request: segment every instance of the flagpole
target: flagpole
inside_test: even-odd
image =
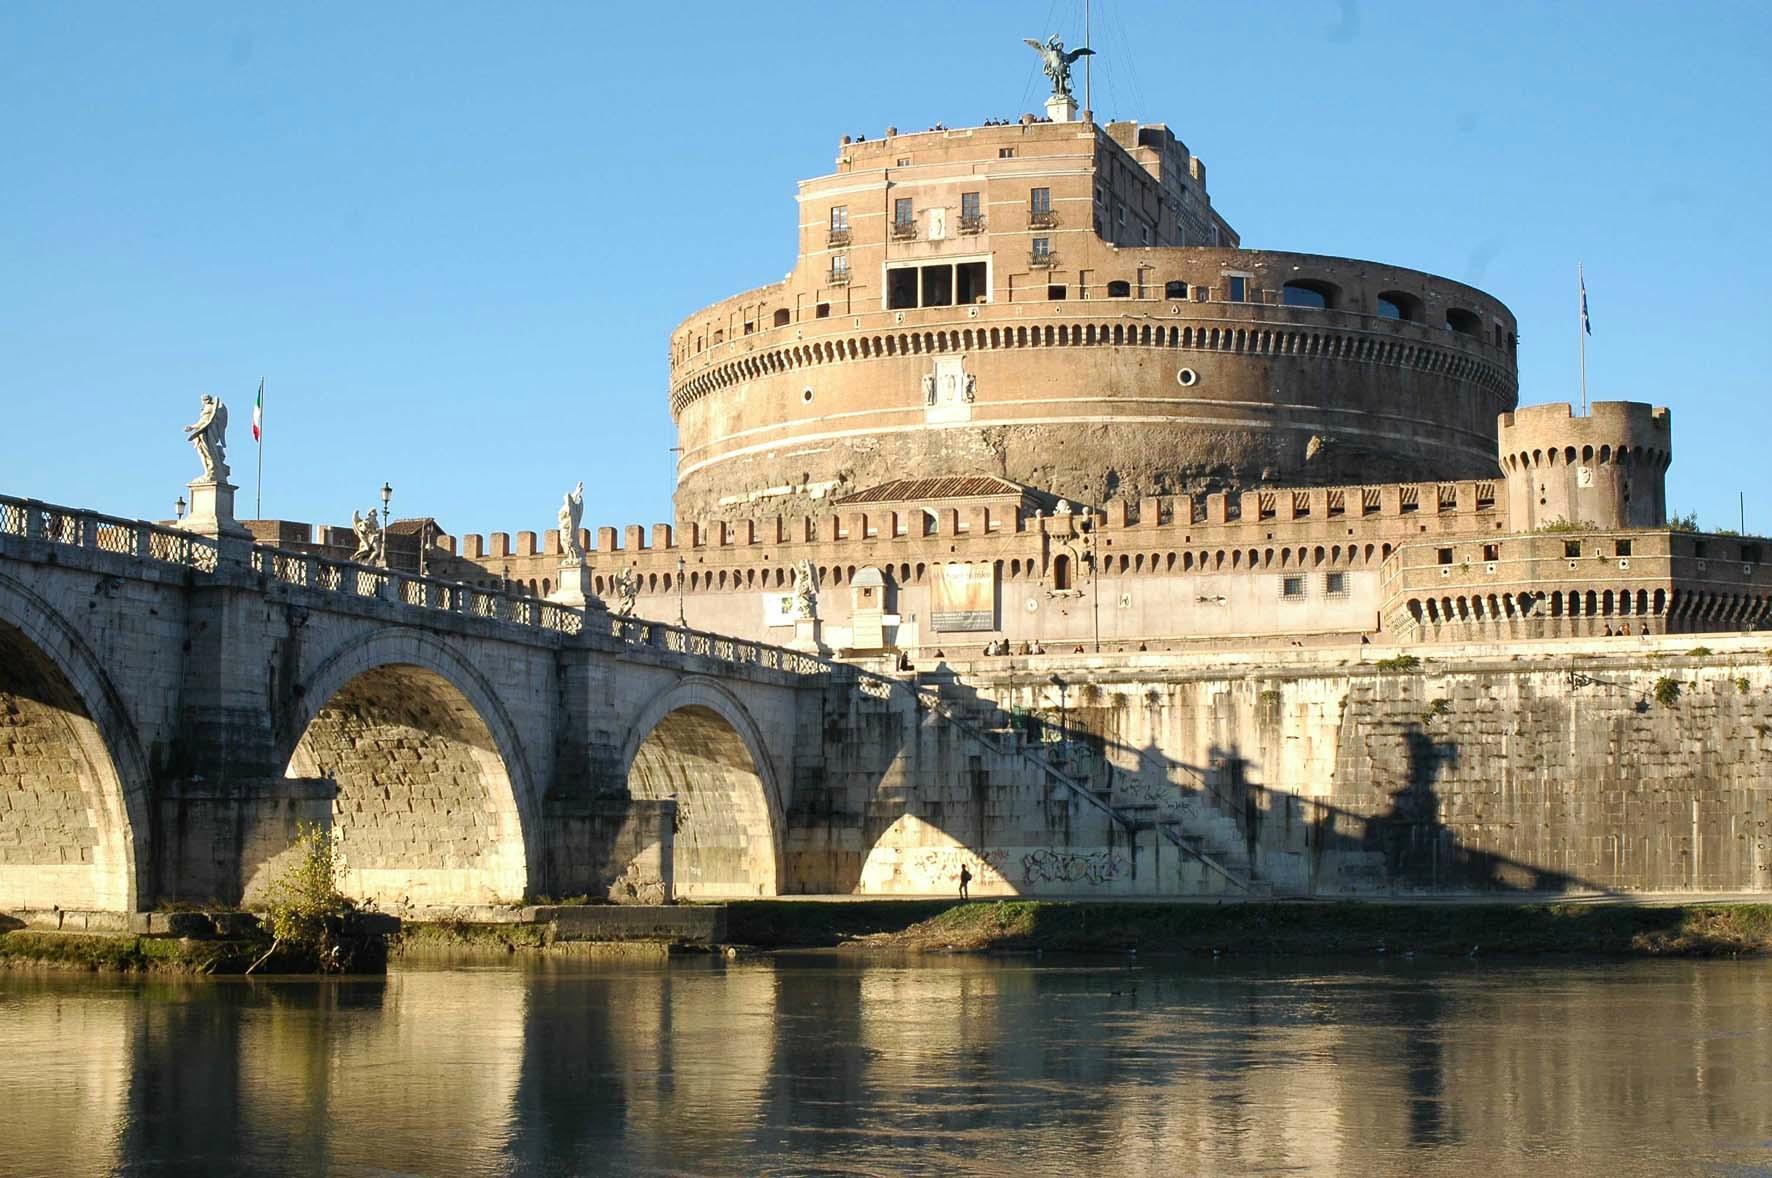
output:
[[[257,468],[255,476],[255,518],[263,519],[262,506],[263,426],[262,413],[265,379],[261,376],[261,386],[259,391],[257,427]]]
[[[1578,288],[1580,304],[1580,320],[1578,324],[1578,338],[1580,346],[1580,379],[1583,417],[1588,414],[1588,399],[1585,352],[1585,341],[1588,330],[1584,273],[1583,264],[1578,261]]]

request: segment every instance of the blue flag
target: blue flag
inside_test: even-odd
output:
[[[1588,303],[1585,287],[1584,271],[1579,274],[1580,288],[1581,310],[1581,320],[1583,329],[1586,334],[1591,335],[1591,324],[1589,316]]]

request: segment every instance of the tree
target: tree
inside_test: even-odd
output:
[[[262,922],[273,938],[269,950],[246,971],[250,973],[282,947],[314,960],[321,972],[336,972],[344,967],[340,957],[342,926],[355,907],[339,888],[345,867],[337,836],[331,831],[316,824],[301,823],[292,847],[293,854],[268,889]]]

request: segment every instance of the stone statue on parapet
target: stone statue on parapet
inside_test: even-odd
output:
[[[1044,44],[1036,39],[1024,38],[1025,43],[1032,47],[1042,60],[1042,69],[1052,84],[1054,97],[1074,98],[1071,86],[1070,67],[1080,57],[1093,55],[1093,50],[1086,47],[1066,53],[1062,40],[1054,33]]]
[[[815,568],[810,560],[802,560],[794,567],[793,597],[795,617],[799,619],[812,619],[816,617],[817,598],[818,594]]]
[[[632,616],[635,612],[638,589],[638,579],[632,567],[624,566],[617,573],[614,579],[614,584],[618,598],[616,613],[622,617]]]
[[[226,480],[230,471],[225,459],[225,433],[227,422],[227,410],[220,400],[205,393],[201,398],[202,407],[197,421],[185,427],[186,437],[196,448],[204,467],[202,481],[219,483]]]
[[[382,564],[384,549],[384,534],[379,522],[377,508],[371,507],[366,517],[353,510],[352,530],[356,538],[356,547],[351,557],[354,562],[370,564]]]
[[[584,561],[584,552],[579,541],[584,502],[584,486],[581,479],[572,491],[566,492],[558,516],[561,550],[563,561]]]

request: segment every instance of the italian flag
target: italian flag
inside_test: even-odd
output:
[[[261,377],[261,382],[258,392],[253,412],[251,428],[252,435],[255,442],[262,442],[262,421],[263,411],[264,381]]]

